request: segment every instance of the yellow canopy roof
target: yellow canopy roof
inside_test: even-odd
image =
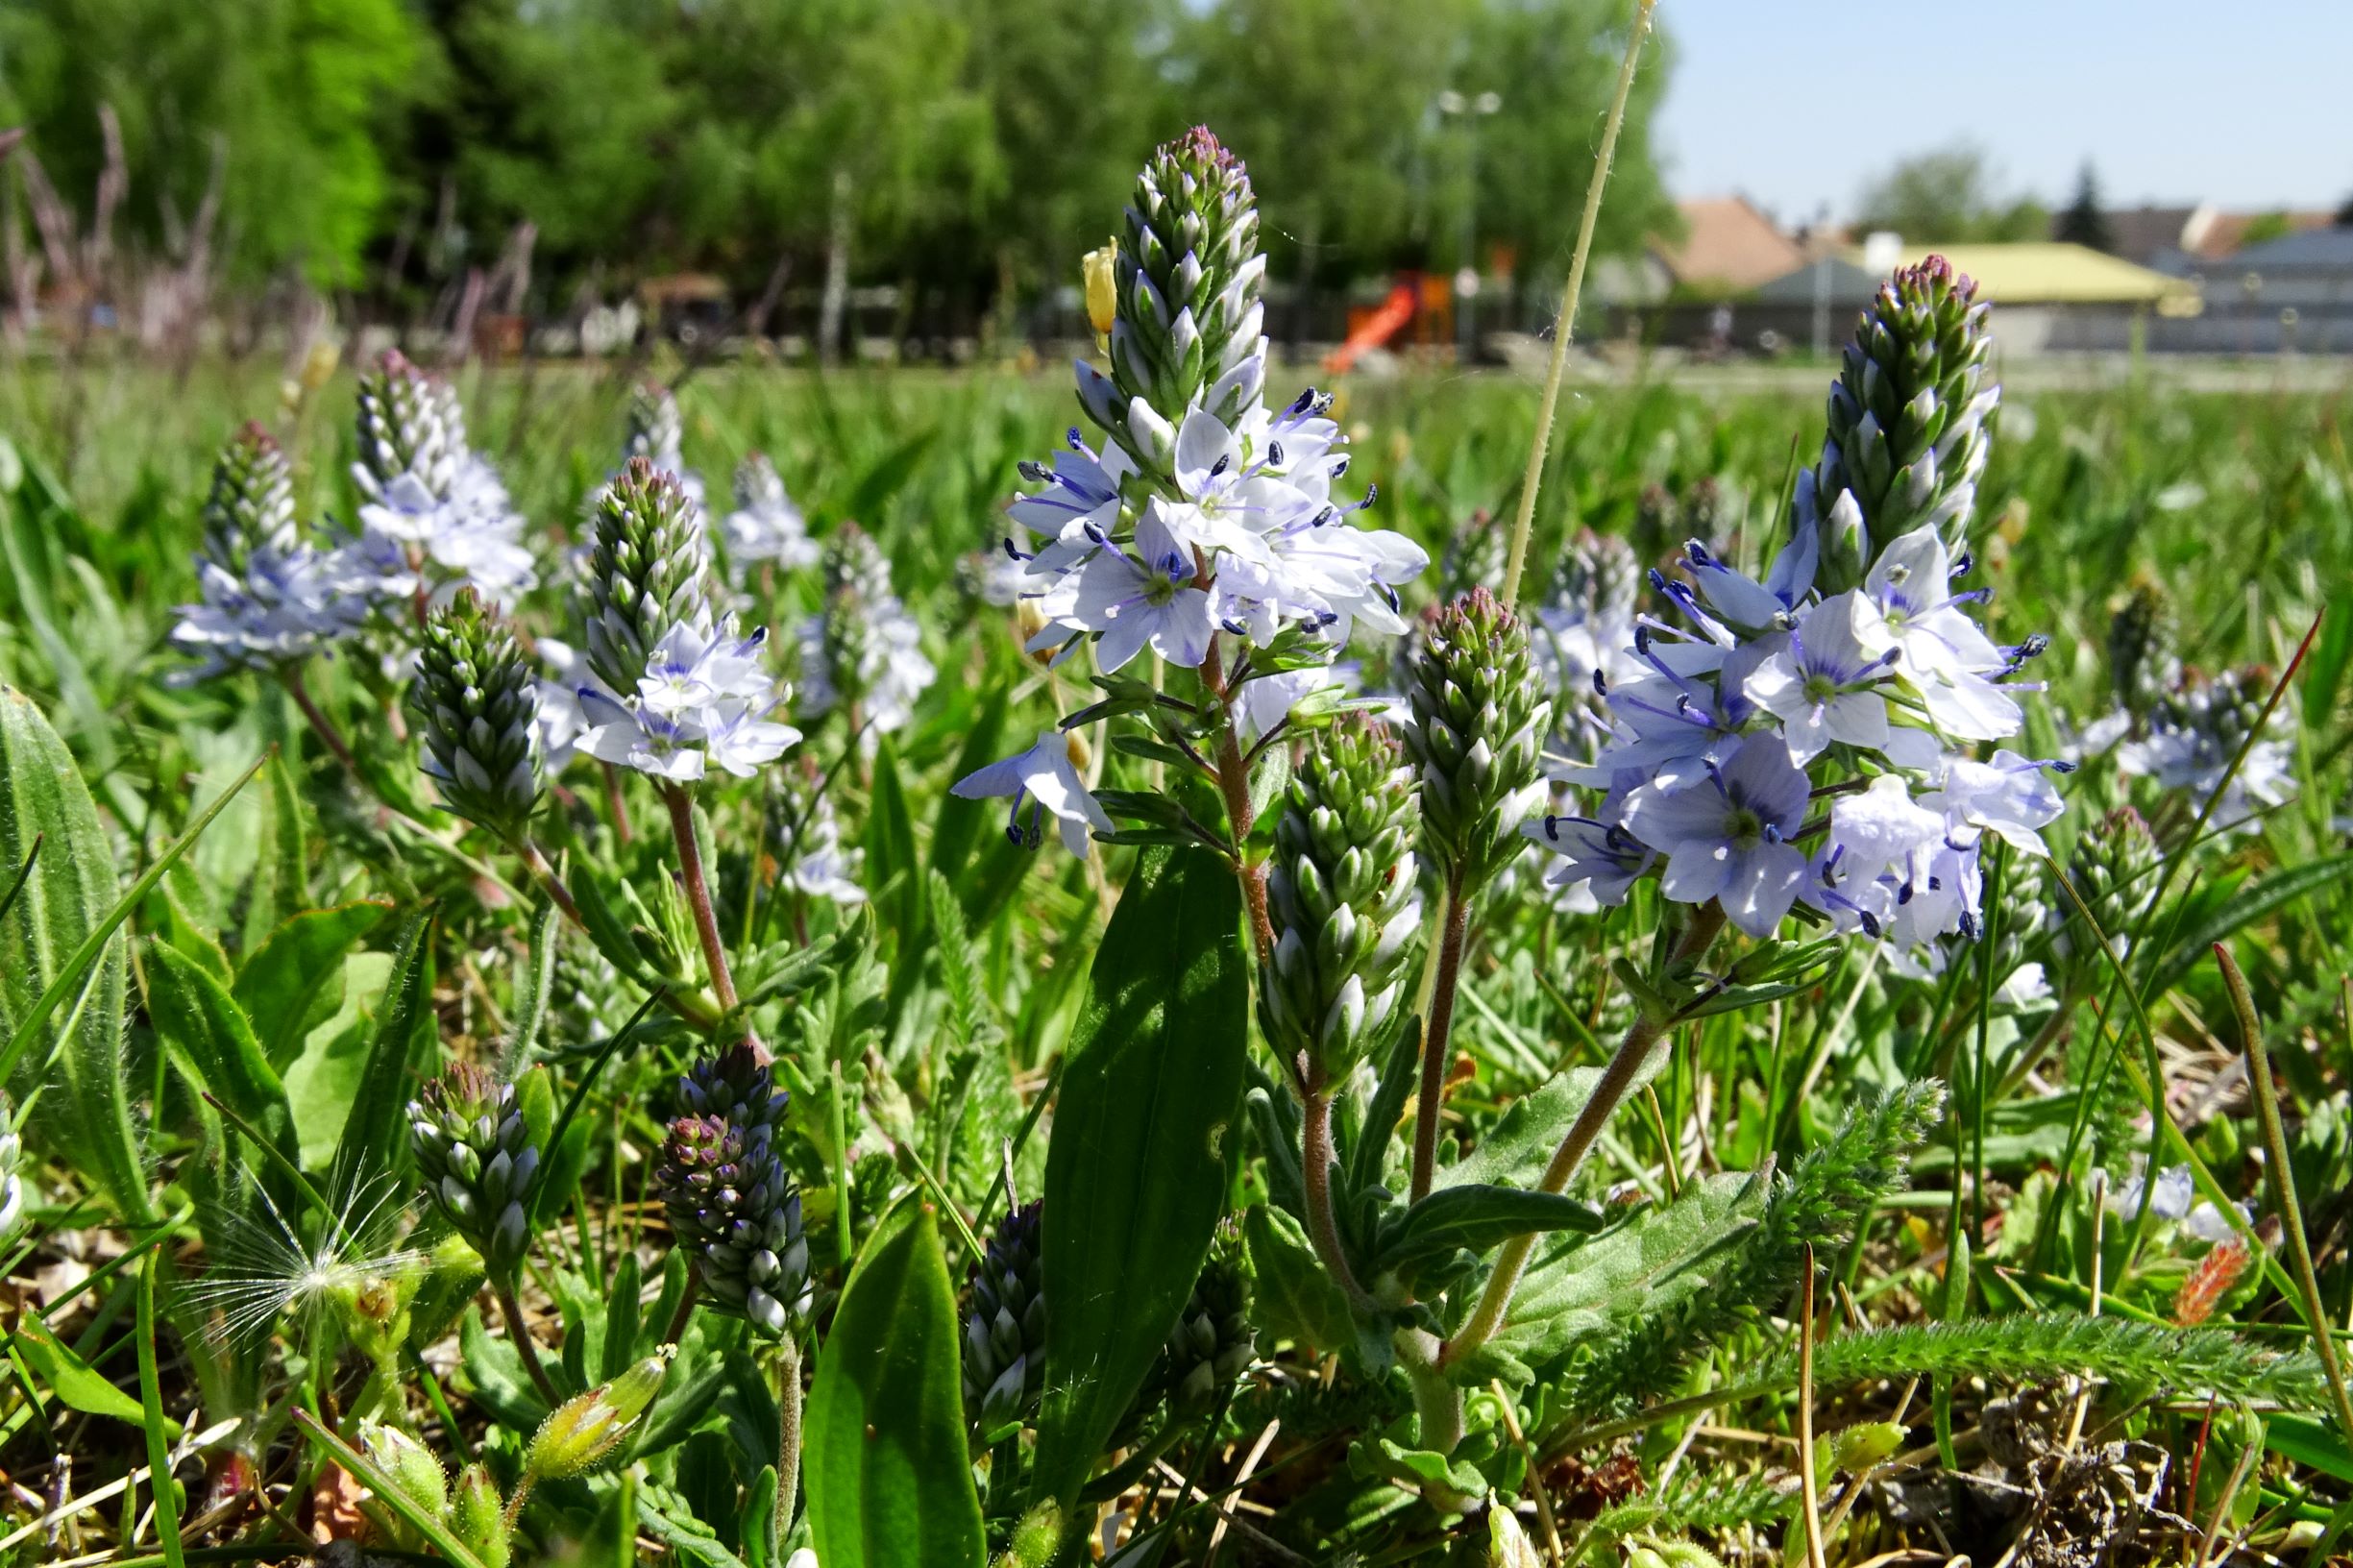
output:
[[[2177,309],[2197,300],[2195,286],[2184,281],[2073,243],[1967,243],[1952,245],[1918,244],[1907,241],[1904,248],[1908,259],[1931,253],[1943,255],[1955,270],[1975,279],[1982,296],[2008,304],[2093,303],[2154,305]]]

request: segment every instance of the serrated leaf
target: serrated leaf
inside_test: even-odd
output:
[[[241,967],[232,992],[252,1022],[254,1036],[273,1067],[282,1071],[296,1057],[309,1030],[340,1002],[330,998],[330,988],[341,982],[345,953],[392,911],[390,900],[371,899],[297,914],[275,928]]]
[[[1554,1244],[1531,1269],[1514,1298],[1501,1342],[1528,1364],[1538,1366],[1610,1326],[1655,1313],[1677,1296],[1708,1287],[1707,1260],[1757,1222],[1766,1202],[1767,1183],[1753,1175],[1725,1174],[1687,1184],[1677,1202],[1644,1211],[1603,1236]]]
[[[953,1291],[931,1210],[913,1194],[899,1203],[871,1235],[851,1275],[818,1360],[805,1423],[804,1461],[811,1532],[818,1558],[829,1568],[979,1568],[986,1555],[982,1517],[966,1447],[961,1388],[960,1342]]]
[[[1071,1503],[1149,1371],[1201,1270],[1224,1207],[1227,1163],[1236,1156],[1247,1032],[1248,971],[1239,937],[1240,896],[1231,868],[1212,854],[1180,849],[1140,856],[1096,954],[1064,1074],[1049,1144],[1043,1211],[1042,1279],[1054,1312],[1034,1470],[1036,1496]]]
[[[121,1217],[143,1227],[154,1220],[122,1048],[126,986],[125,943],[115,932],[126,913],[163,874],[156,868],[128,895],[121,893],[111,843],[66,746],[29,698],[0,686],[0,864],[12,869],[24,862],[37,837],[44,847],[0,927],[0,1028],[8,1037],[0,1076],[20,1099],[57,1068],[51,1107],[32,1129],[43,1144],[108,1194]],[[60,1017],[54,1043],[47,1032],[53,1016]]]
[[[1255,1281],[1251,1306],[1252,1320],[1273,1340],[1289,1340],[1320,1353],[1350,1347],[1356,1333],[1345,1298],[1319,1262],[1300,1223],[1289,1214],[1265,1204],[1248,1210],[1243,1226]]]

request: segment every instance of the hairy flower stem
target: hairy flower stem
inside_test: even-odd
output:
[[[682,786],[665,783],[661,791],[670,815],[679,856],[683,882],[711,981],[723,1017],[737,1011],[738,1000],[709,889],[693,815],[692,797]],[[756,1063],[766,1066],[773,1057],[746,1021],[743,1039],[752,1049]]]
[[[1423,1450],[1450,1456],[1464,1434],[1463,1390],[1442,1370],[1444,1344],[1425,1330],[1400,1330],[1393,1340],[1401,1368],[1406,1372],[1416,1410],[1417,1424],[1416,1445]]]
[[[800,1351],[796,1336],[787,1332],[777,1350],[776,1390],[779,1418],[776,1498],[770,1525],[768,1561],[774,1565],[784,1562],[783,1545],[797,1503],[801,1453],[802,1402]]]
[[[279,667],[282,683],[312,729],[347,772],[357,775],[357,767],[354,754],[331,722],[319,707],[309,693],[299,668],[291,663]]]
[[[1654,1017],[1646,1012],[1637,1017],[1606,1066],[1599,1084],[1556,1149],[1538,1185],[1541,1191],[1563,1192],[1590,1148],[1634,1083],[1641,1068],[1671,1020]],[[1505,1244],[1472,1316],[1440,1352],[1441,1364],[1453,1363],[1481,1347],[1499,1330],[1538,1238],[1532,1234],[1515,1237]],[[1719,934],[1726,919],[1720,905],[1712,900],[1697,909],[1669,960],[1669,968],[1696,960]]]
[[[1218,703],[1221,719],[1216,754],[1217,782],[1226,807],[1235,853],[1235,866],[1248,910],[1262,969],[1272,964],[1275,942],[1268,907],[1264,866],[1252,861],[1247,843],[1257,818],[1251,801],[1248,768],[1234,727],[1233,704],[1235,694],[1228,681],[1216,637],[1213,636],[1201,668],[1204,684]]]
[[[1354,1307],[1368,1311],[1374,1304],[1353,1275],[1341,1243],[1331,1184],[1331,1169],[1336,1160],[1331,1125],[1332,1098],[1330,1090],[1317,1079],[1303,1086],[1303,1174],[1308,1225],[1312,1245],[1327,1271]]]
[[[514,1341],[518,1356],[535,1386],[552,1411],[565,1402],[542,1363],[535,1344],[530,1335],[511,1280],[498,1279],[492,1282],[493,1293],[505,1319],[510,1338]]]
[[[1516,602],[1566,360],[1603,194],[1610,170],[1640,53],[1649,28],[1656,0],[1638,0],[1621,70],[1597,154],[1563,295],[1532,446],[1523,479],[1500,598],[1507,607]]]
[[[585,930],[584,919],[575,899],[537,843],[527,836],[518,840],[513,846],[528,870],[539,881],[558,909],[576,929]]]
[[[2317,1353],[2342,1430],[2353,1433],[2353,1403],[2334,1339],[2330,1316],[2318,1286],[2295,1188],[2287,1139],[2279,1113],[2277,1092],[2251,996],[2243,976],[2225,946],[2218,941],[2213,945],[2241,1027],[2258,1121],[2265,1144],[2267,1173]]]
[[[1443,921],[1426,1026],[1417,1101],[1409,1201],[1418,1202],[1429,1193],[1434,1182],[1440,1110],[1448,1063],[1449,1037],[1468,923],[1468,899],[1459,868],[1451,872],[1443,894]]]

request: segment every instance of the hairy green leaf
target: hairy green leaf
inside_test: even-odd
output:
[[[233,993],[252,1021],[253,1033],[273,1067],[282,1071],[300,1051],[306,1033],[340,1002],[331,989],[341,981],[344,954],[374,928],[393,907],[389,900],[368,899],[328,908],[302,912],[277,926],[244,963],[237,974]]]
[[[335,1151],[330,1190],[339,1200],[364,1191],[398,1168],[406,1154],[404,1109],[413,1092],[413,1066],[421,1045],[431,1042],[436,1022],[431,1006],[432,953],[429,941],[435,913],[429,906],[410,915],[396,943],[392,969],[377,1013],[366,1065]]]

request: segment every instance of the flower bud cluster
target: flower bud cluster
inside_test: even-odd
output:
[[[1427,617],[1405,696],[1413,715],[1404,733],[1420,785],[1423,843],[1439,874],[1469,896],[1483,887],[1518,849],[1520,823],[1542,806],[1545,789],[1539,771],[1541,748],[1553,716],[1532,666],[1527,627],[1483,586]]]
[[[824,596],[821,609],[804,623],[800,638],[802,712],[813,717],[840,708],[853,710],[870,746],[882,734],[903,728],[912,717],[914,703],[936,677],[936,669],[920,649],[920,627],[893,590],[890,562],[869,534],[852,523],[843,523],[827,539],[821,558]]]
[[[412,1145],[429,1201],[453,1232],[475,1247],[493,1280],[511,1280],[523,1262],[531,1236],[526,1207],[541,1160],[523,1116],[514,1088],[474,1063],[452,1063],[408,1107]]]
[[[2213,831],[2244,831],[2266,811],[2285,803],[2296,794],[2295,738],[2299,731],[2291,698],[2285,697],[2267,723],[2263,712],[2277,678],[2271,671],[2253,667],[2206,674],[2187,672],[2147,711],[2143,733],[2117,746],[2117,770],[2125,776],[2146,776],[2164,790],[2185,792],[2199,811],[2221,791],[2210,817]],[[2235,774],[2229,770],[2243,748],[2245,754]]]
[[[1987,326],[1990,304],[1977,298],[1973,282],[1933,255],[1917,266],[1899,269],[1864,312],[1829,397],[1827,429],[1820,460],[1797,484],[1799,527],[1821,531],[1816,587],[1830,596],[1857,585],[1875,547],[1923,527],[1939,530],[1950,544],[1963,536],[1990,448],[1991,422],[2000,388],[1986,382],[1992,340]],[[1855,512],[1834,516],[1841,496],[1852,497]]]
[[[680,1102],[688,1113],[672,1122],[653,1176],[676,1241],[695,1255],[705,1288],[718,1311],[746,1319],[771,1335],[785,1335],[811,1305],[810,1263],[798,1195],[790,1183],[774,1140],[790,1097],[775,1089],[770,1069],[758,1064],[748,1046],[740,1042],[694,1068],[679,1084]]]
[[[203,546],[196,559],[200,600],[178,607],[171,640],[205,662],[175,679],[184,684],[236,669],[270,669],[297,662],[357,631],[367,616],[364,585],[355,581],[345,551],[319,548],[304,540],[295,518],[290,466],[276,440],[258,425],[248,424],[233,436],[217,457],[203,512]]]
[[[1249,1319],[1250,1294],[1247,1276],[1229,1253],[1217,1249],[1209,1259],[1165,1343],[1154,1382],[1166,1392],[1171,1416],[1180,1419],[1204,1415],[1215,1405],[1218,1395],[1250,1369],[1257,1358],[1256,1335]]]
[[[361,499],[356,527],[342,547],[355,574],[378,600],[404,601],[420,593],[441,598],[467,584],[495,600],[510,600],[536,582],[534,563],[521,541],[523,520],[491,464],[468,445],[463,411],[453,387],[413,365],[396,351],[387,351],[360,380],[352,478]]]
[[[637,455],[598,497],[584,567],[585,671],[574,678],[578,732],[564,739],[592,756],[678,784],[699,780],[713,764],[741,776],[751,776],[798,739],[798,732],[771,719],[788,695],[763,666],[766,627],[742,637],[732,615],[716,617],[702,513],[675,478]]]
[[[1938,259],[1900,274],[1867,316],[1834,392],[1823,461],[1801,482],[1795,532],[1760,583],[1693,540],[1675,581],[1654,571],[1652,586],[1682,613],[1682,627],[1642,619],[1628,649],[1637,670],[1593,671],[1610,725],[1598,756],[1564,776],[1600,793],[1587,813],[1549,815],[1525,829],[1564,858],[1555,883],[1584,886],[1600,904],[1622,903],[1634,881],[1654,872],[1668,900],[1717,905],[1737,927],[1764,938],[1801,899],[1836,928],[1887,937],[1900,948],[1980,930],[1981,845],[1991,833],[2034,855],[2063,805],[2046,773],[2071,768],[2000,749],[1982,762],[1974,749],[2018,734],[2024,721],[2013,676],[2045,648],[2043,638],[1998,648],[1972,613],[1986,592],[1960,587],[1973,561],[1951,546],[1970,511],[1998,388],[1980,384],[1987,353],[1984,305]]]
[[[1395,737],[1377,722],[1350,715],[1318,738],[1294,778],[1277,822],[1275,853],[1268,870],[1268,899],[1276,939],[1272,967],[1260,987],[1262,1029],[1280,1060],[1320,1083],[1340,1080],[1384,1043],[1412,972],[1409,962],[1421,913],[1415,845],[1421,821],[1410,768]]]
[[[433,612],[427,624],[409,700],[419,719],[423,744],[423,771],[436,782],[446,807],[508,840],[519,839],[537,803],[541,782],[536,681],[510,630],[467,589],[451,605]]]
[[[984,1438],[1034,1413],[1042,1388],[1047,1309],[1042,1287],[1042,1204],[1034,1202],[1015,1208],[998,1226],[969,1276],[963,1323],[962,1377],[967,1418],[975,1433]]]
[[[1099,669],[1108,676],[1148,650],[1180,669],[1201,669],[1221,633],[1258,649],[1286,649],[1286,658],[1238,670],[1238,684],[1296,671],[1305,659],[1328,663],[1360,625],[1393,636],[1408,629],[1395,590],[1429,565],[1425,551],[1399,533],[1357,527],[1349,519],[1374,499],[1343,500],[1336,489],[1351,462],[1329,398],[1310,390],[1277,411],[1263,403],[1266,361],[1256,201],[1244,166],[1205,129],[1161,147],[1140,177],[1123,239],[1112,260],[1111,371],[1078,365],[1079,404],[1105,438],[1099,451],[1074,427],[1050,463],[1025,462],[1009,515],[1030,537],[1004,546],[1023,570],[1025,607],[1040,626],[1027,645],[1034,653],[1092,641]],[[1222,712],[1260,707],[1228,691]]]

